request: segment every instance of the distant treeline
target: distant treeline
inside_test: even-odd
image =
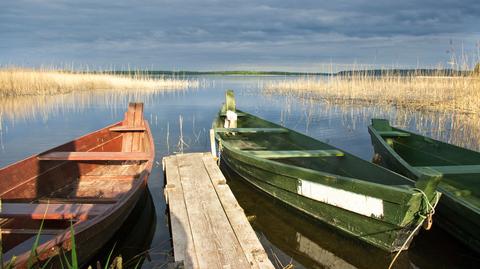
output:
[[[161,70],[153,71],[144,71],[140,70],[130,71],[90,71],[87,73],[103,73],[123,75],[133,75],[174,76],[185,76],[208,75],[223,75],[268,76],[346,76],[359,76],[357,75],[366,76],[410,76],[414,75],[419,76],[467,76],[472,74],[472,71],[461,71],[449,69],[373,69],[371,70],[356,70],[342,71],[335,73],[317,72],[292,72],[270,71],[159,71]]]

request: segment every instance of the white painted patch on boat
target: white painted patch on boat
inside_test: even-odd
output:
[[[312,241],[308,238],[297,232],[296,234],[296,238],[298,245],[298,249],[301,253],[305,253],[306,255],[322,265],[325,268],[336,269],[334,268],[349,269],[354,269],[358,267],[356,267],[337,256],[331,252],[321,247],[316,243]]]
[[[363,215],[370,217],[373,216],[380,218],[384,216],[383,207],[383,201],[380,199],[344,190],[338,189],[332,187],[309,181],[299,180],[297,192],[300,195],[341,208]]]

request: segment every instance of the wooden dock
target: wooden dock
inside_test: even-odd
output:
[[[184,268],[199,268],[203,269],[218,268],[274,268],[248,221],[242,209],[236,200],[214,159],[210,153],[193,153],[169,156],[163,159],[164,168],[166,179],[165,195],[169,209],[173,245],[174,259],[177,264],[183,262]]]

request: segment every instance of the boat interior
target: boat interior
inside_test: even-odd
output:
[[[143,119],[143,105],[131,103],[123,121],[70,142],[6,167],[0,170],[0,197],[2,204],[0,215],[0,225],[2,236],[2,246],[5,259],[31,249],[42,221],[41,241],[45,242],[69,228],[71,224],[90,220],[105,213],[138,185],[142,184],[147,163],[151,159],[150,137],[147,133],[147,127]]]
[[[397,154],[411,166],[426,174],[435,174],[443,177],[440,186],[443,190],[468,201],[478,207],[480,206],[480,153],[476,152],[409,132],[397,128],[391,127],[387,120],[373,120],[373,126],[377,132]]]
[[[254,116],[237,110],[239,117],[236,128],[221,128],[216,130],[225,142],[236,149],[252,154],[258,157],[275,161],[286,164],[310,169],[326,173],[358,179],[370,182],[391,185],[412,185],[412,182],[401,176],[392,173],[369,162],[356,157],[317,140]],[[222,126],[226,116],[221,114],[215,126]]]

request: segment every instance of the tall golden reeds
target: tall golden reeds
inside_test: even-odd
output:
[[[147,75],[134,75],[136,76],[93,73],[70,72],[54,70],[34,69],[7,68],[5,69],[0,69],[0,97],[27,95],[43,95],[65,93],[80,90],[91,90],[110,89],[127,90],[131,89],[140,90],[144,89],[155,90],[165,90],[189,88],[195,88],[199,86],[199,82],[195,80],[178,79],[173,77],[153,78]]]
[[[381,76],[359,75],[349,76],[307,77],[290,80],[274,81],[264,84],[264,90],[271,93],[289,94],[311,98],[320,99],[330,102],[341,104],[360,104],[383,105],[402,107],[428,111],[456,112],[465,113],[480,113],[480,78],[473,76],[460,76],[456,77],[448,76],[419,76],[411,75],[407,76],[395,75]]]

